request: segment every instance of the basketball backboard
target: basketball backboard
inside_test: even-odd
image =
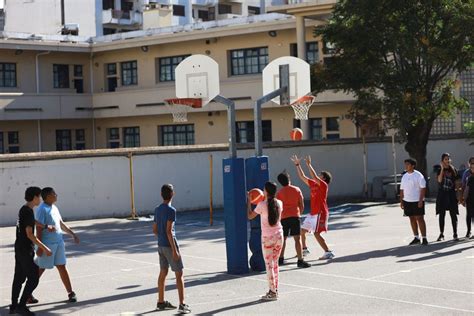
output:
[[[311,92],[310,73],[310,65],[305,61],[299,58],[288,56],[275,59],[264,68],[262,76],[263,78],[263,95],[266,95],[280,88],[279,71],[279,66],[287,64],[289,65],[289,82],[290,90],[289,92],[290,104]],[[280,97],[275,98],[271,100],[280,105]]]
[[[186,58],[175,68],[175,80],[176,96],[179,98],[202,98],[202,106],[206,105],[220,93],[219,74],[219,67],[216,61],[209,57],[204,55],[197,54]]]

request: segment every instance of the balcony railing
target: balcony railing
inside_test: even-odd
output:
[[[103,24],[108,24],[125,25],[123,26],[130,25],[141,25],[143,22],[142,12],[131,11],[115,10],[109,9],[107,10],[103,10]]]

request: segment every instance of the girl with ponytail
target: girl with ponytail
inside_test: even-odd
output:
[[[257,216],[260,215],[262,233],[262,249],[265,262],[269,287],[269,291],[261,298],[265,300],[278,300],[278,278],[279,270],[278,261],[283,243],[283,230],[280,221],[283,205],[281,201],[275,198],[277,186],[274,182],[267,182],[264,188],[265,200],[259,203],[253,211],[249,198],[247,196],[247,211],[249,219],[253,219]]]

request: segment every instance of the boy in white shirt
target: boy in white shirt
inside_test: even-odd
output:
[[[426,236],[426,225],[424,220],[425,208],[424,201],[426,190],[426,181],[423,175],[419,171],[415,170],[417,160],[409,158],[404,161],[406,173],[402,176],[400,191],[400,206],[404,211],[404,215],[409,217],[412,230],[414,234],[414,240],[408,245],[413,245],[420,244],[420,239],[418,229],[420,230],[422,237],[422,245],[429,245]]]

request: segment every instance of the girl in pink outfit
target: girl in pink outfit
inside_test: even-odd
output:
[[[278,261],[283,243],[283,230],[280,221],[283,205],[281,201],[275,198],[277,187],[275,183],[267,182],[264,189],[265,196],[265,200],[259,203],[253,211],[248,197],[247,200],[247,211],[249,219],[253,219],[260,214],[262,237],[262,247],[266,268],[267,276],[269,284],[269,292],[262,297],[263,300],[277,300],[278,296],[278,278],[279,270]]]

